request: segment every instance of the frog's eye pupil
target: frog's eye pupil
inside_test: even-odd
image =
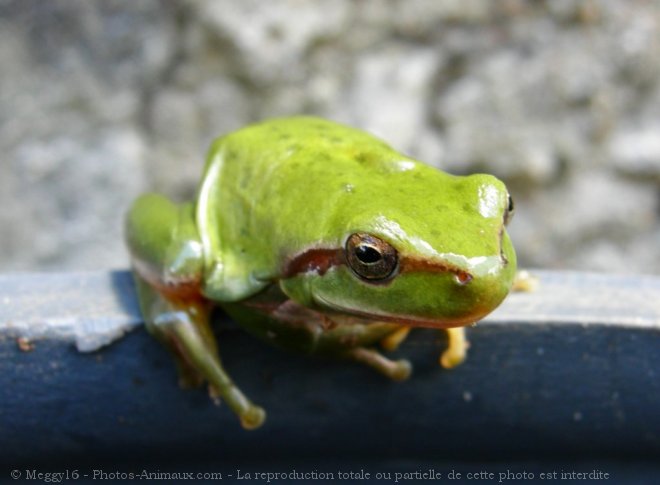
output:
[[[513,199],[509,194],[508,199],[508,212],[512,213],[514,210],[514,203]]]
[[[362,279],[371,282],[383,281],[394,275],[398,266],[398,255],[396,249],[388,243],[378,237],[364,233],[355,233],[350,236],[346,242],[345,253],[346,261],[354,273]]]
[[[361,245],[356,248],[355,252],[358,259],[362,262],[366,264],[372,264],[378,262],[382,257],[378,250],[370,246],[365,245]]]

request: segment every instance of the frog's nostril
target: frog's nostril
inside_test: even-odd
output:
[[[458,284],[462,285],[466,285],[467,284],[473,279],[472,275],[466,272],[459,272],[455,273],[455,278]]]

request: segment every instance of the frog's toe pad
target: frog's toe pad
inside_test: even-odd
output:
[[[250,430],[259,428],[265,422],[266,414],[263,408],[257,406],[251,405],[240,417],[241,424],[245,429]]]
[[[392,380],[397,381],[401,381],[405,380],[409,378],[412,372],[412,365],[408,360],[402,359],[395,362],[392,370],[390,376]]]
[[[443,352],[439,360],[439,364],[446,369],[450,369],[455,367],[459,365],[465,360],[466,356],[466,352],[456,352],[452,350],[454,349],[450,349],[444,352]]]

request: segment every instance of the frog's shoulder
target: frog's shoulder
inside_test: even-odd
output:
[[[223,209],[220,199],[221,191],[226,189],[221,180],[225,174],[223,170],[227,155],[223,147],[222,139],[218,139],[209,152],[203,178],[197,194],[195,209],[196,224],[198,229],[204,257],[204,284],[202,290],[205,296],[212,300],[228,302],[239,301],[255,294],[265,288],[268,284],[267,280],[255,277],[251,267],[245,266],[245,261],[232,252],[236,249],[228,246],[226,238],[227,231],[222,228],[227,224],[230,217]]]

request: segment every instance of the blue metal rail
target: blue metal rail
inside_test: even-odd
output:
[[[435,467],[439,470],[475,470],[485,462],[489,470],[538,470],[551,463],[550,470],[601,467],[632,481],[660,474],[660,278],[539,271],[540,286],[536,292],[515,294],[493,315],[468,331],[472,349],[466,362],[451,372],[436,365],[444,343],[440,332],[415,330],[397,353],[412,360],[415,372],[407,382],[393,383],[361,366],[284,353],[250,337],[219,314],[217,329],[224,364],[241,388],[268,411],[267,423],[259,431],[244,431],[228,408],[215,406],[203,390],[179,390],[170,356],[143,331],[129,273],[120,271],[64,274],[19,274],[0,276],[0,472],[3,483],[11,469],[25,470],[61,464],[88,471],[103,466],[126,470],[152,463],[152,469],[179,469],[192,464],[225,473],[225,480],[236,479],[236,469],[267,470],[371,469],[391,472]]]

